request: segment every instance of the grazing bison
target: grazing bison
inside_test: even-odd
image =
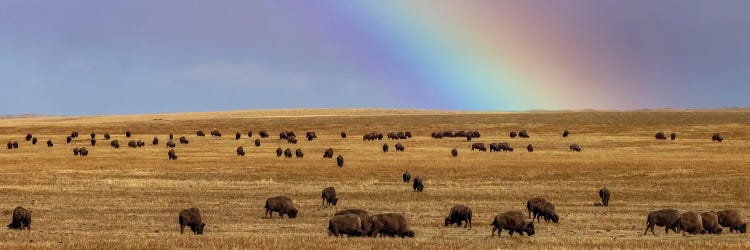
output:
[[[120,145],[119,146],[119,142],[118,140],[114,140],[110,142],[111,147],[118,149],[119,149]]]
[[[405,132],[404,133],[407,138],[412,138],[412,133],[409,131]]]
[[[32,138],[33,137],[31,133],[27,133],[26,137],[25,138],[26,141],[30,141]]]
[[[719,134],[721,133],[716,133],[712,135],[712,141],[715,141],[722,142],[724,138],[723,137],[723,136]]]
[[[399,139],[399,138],[396,132],[391,132],[387,133],[387,139]]]
[[[35,145],[37,144],[38,140],[36,137],[33,137],[32,140],[32,144]]]
[[[334,187],[327,187],[322,190],[322,203],[324,207],[327,203],[327,205],[331,205],[336,206],[337,204],[338,199],[336,195],[336,191]]]
[[[104,135],[104,139],[106,140],[110,140],[111,137],[109,133],[110,132],[106,132]]]
[[[283,151],[280,147],[276,149],[276,153],[277,157],[281,157],[282,153],[283,155]]]
[[[323,158],[333,158],[333,156],[334,152],[332,148],[328,148],[324,153]]]
[[[12,215],[12,221],[7,227],[11,229],[23,230],[24,229],[31,230],[31,211],[22,207],[18,206],[13,210]]]
[[[668,233],[670,229],[676,233],[678,232],[679,228],[680,214],[678,210],[672,209],[663,209],[650,212],[647,217],[647,226],[645,231],[643,235],[646,235],[649,230],[655,235],[654,230],[655,226],[665,227],[665,234],[669,234]]]
[[[154,146],[158,145],[159,141],[158,137],[154,137],[152,140],[152,145]]]
[[[373,237],[380,235],[382,237],[387,236],[398,236],[402,238],[407,237],[415,238],[415,233],[411,230],[408,222],[402,214],[390,213],[380,214],[374,215],[368,218],[365,224],[365,230],[367,235]]]
[[[496,230],[498,237],[501,237],[502,230],[508,230],[511,237],[515,233],[519,233],[522,237],[524,232],[529,236],[533,236],[535,232],[533,221],[529,222],[523,215],[521,211],[513,210],[496,215],[491,223],[492,229],[491,237],[494,237]]]
[[[413,181],[413,191],[422,192],[424,188],[423,181],[422,177],[418,176],[416,176]]]
[[[140,140],[137,141],[137,146],[140,147],[142,147],[146,145],[146,143],[144,141]]]
[[[130,138],[132,135],[133,134],[129,131],[125,131],[127,132],[125,134],[127,138]]]
[[[349,214],[353,214],[358,216],[361,218],[363,222],[367,220],[370,216],[369,212],[366,211],[361,209],[346,209],[344,210],[340,210],[335,213],[336,216],[341,215]]]
[[[184,136],[181,136],[179,139],[180,144],[189,144],[189,140]]]
[[[583,149],[579,146],[581,145],[575,144],[571,144],[569,148],[569,151],[579,152]]]
[[[340,135],[341,135],[341,138],[347,138],[347,133],[344,131],[342,131]]]
[[[522,138],[528,138],[530,137],[527,131],[523,130],[522,130],[518,132],[518,136]]]
[[[259,130],[259,135],[261,138],[265,138],[269,137],[269,134],[266,132],[268,131],[262,130],[260,132]]]
[[[239,146],[236,150],[238,156],[243,156],[245,155],[244,148],[241,146]]]
[[[716,212],[718,217],[718,222],[721,226],[730,228],[730,232],[732,233],[736,231],[740,233],[746,233],[747,229],[747,223],[743,222],[741,214],[738,209],[726,209],[728,210],[723,210]]]
[[[315,132],[307,132],[306,135],[307,140],[310,141],[311,141],[317,138],[317,136]]]
[[[338,155],[337,160],[337,166],[339,167],[343,167],[344,165],[344,157],[342,155]]]
[[[458,155],[458,153],[457,149],[453,148],[451,151],[451,155],[454,157],[457,157]]]
[[[605,206],[608,206],[611,193],[610,192],[606,187],[603,187],[603,188],[599,190],[599,196],[601,199],[601,204]]]
[[[138,146],[138,145],[137,141],[133,140],[132,140],[128,142],[128,146],[132,148],[137,148]]]
[[[254,142],[254,144],[256,147],[260,147],[261,146],[261,142],[260,139],[256,139]]]
[[[363,228],[364,223],[363,219],[359,216],[355,214],[344,214],[342,215],[336,215],[329,220],[328,232],[329,236],[332,235],[337,237],[343,234],[350,236],[360,236],[363,234],[364,226]]]
[[[485,151],[486,153],[486,148],[484,143],[473,143],[471,147],[472,151],[477,150],[481,151]]]
[[[77,138],[79,135],[80,134],[76,131],[72,131],[70,136],[73,138]]]
[[[72,141],[72,137],[71,136],[67,136],[66,139],[66,144],[68,144]]]
[[[511,131],[509,134],[510,138],[514,138],[517,137],[517,133],[515,131]]]
[[[217,137],[221,137],[222,135],[220,131],[215,129],[216,130],[212,130],[210,134],[212,135],[210,136]]]
[[[248,138],[251,138],[253,134],[252,130],[249,130],[247,133]]]
[[[169,135],[169,140],[173,140],[174,138],[174,134],[170,132]]]
[[[290,144],[297,144],[298,140],[297,141],[296,137],[292,136],[288,136],[287,138],[287,142]]]
[[[19,145],[18,141],[13,141],[12,145],[14,149],[16,149],[20,146]],[[50,144],[52,144],[51,140],[48,140],[47,143],[48,147],[52,147],[52,145]]]
[[[91,139],[95,139],[96,135],[95,131],[94,133],[93,131],[90,135]]]
[[[541,216],[542,216],[547,224],[550,220],[554,223],[558,223],[559,221],[559,217],[556,211],[555,205],[548,201],[543,201],[536,204],[536,210],[532,211],[535,215],[535,220],[536,218],[538,223]]]
[[[241,133],[240,132],[236,132],[235,137],[236,140],[239,140],[241,137]]]
[[[168,156],[170,160],[177,160],[177,157],[174,149],[170,149],[168,152]]]
[[[712,211],[708,212],[704,212],[700,213],[703,228],[707,233],[712,234],[721,234],[722,230],[723,230],[718,221],[718,217],[716,213]]]
[[[79,149],[79,155],[83,157],[88,156],[88,152],[90,152],[86,149],[88,148],[83,147]]]
[[[288,149],[284,150],[284,156],[287,158],[292,158],[293,156],[292,152],[290,148],[286,148]]]
[[[529,152],[533,152],[534,150],[534,148],[532,144],[528,144],[527,147],[527,151]]]
[[[13,149],[13,143],[12,142],[8,142],[7,145],[7,149]]]
[[[534,215],[533,219],[534,217],[535,219],[537,214],[538,213],[534,212],[538,210],[538,204],[540,204],[542,202],[546,202],[546,199],[545,199],[541,197],[535,197],[533,198],[532,198],[527,201],[526,208],[527,209],[529,218],[532,218],[532,212]]]
[[[383,152],[386,153],[389,151],[389,147],[387,143],[384,143],[382,147]]]
[[[47,147],[53,147],[54,145],[51,139],[48,139],[46,143],[47,145]],[[18,142],[14,142],[14,146],[15,148],[15,144]]]
[[[96,141],[97,143],[96,139],[92,138],[91,140],[90,138],[90,142],[91,146],[96,146]]]
[[[399,151],[403,152],[405,148],[403,145],[404,144],[401,144],[400,142],[396,144],[395,147],[397,152]]]
[[[696,212],[692,211],[688,211],[681,214],[679,218],[679,223],[678,221],[679,228],[683,233],[684,236],[686,233],[693,234],[705,234],[706,232],[703,226],[701,215]]]
[[[464,228],[471,228],[472,215],[472,211],[469,207],[461,205],[456,205],[450,209],[450,211],[447,217],[445,217],[445,227],[449,227],[451,225],[456,224],[460,227],[463,221],[465,223]]]
[[[288,219],[296,218],[298,214],[298,209],[294,205],[290,197],[283,196],[276,197],[268,198],[265,204],[265,210],[264,217],[272,217],[272,214],[275,212],[279,213],[279,217],[283,218],[283,215],[287,215]]]
[[[78,149],[77,147],[73,149],[73,152],[75,156],[78,156],[79,154],[79,147]]]
[[[405,183],[409,183],[411,179],[411,173],[410,175],[409,171],[405,171],[402,175],[403,182]]]
[[[363,135],[363,141],[368,141],[373,140],[372,137],[372,135],[370,134],[367,134]]]
[[[508,143],[506,142],[502,142],[504,143],[498,143],[497,146],[497,151],[509,152],[513,152],[514,150],[512,146]]]
[[[670,134],[670,138],[671,140],[675,140],[677,136],[676,133],[675,134],[674,132]]]
[[[569,136],[569,132],[568,130],[564,130],[562,136],[564,137],[562,138],[567,138]]]
[[[298,158],[303,158],[304,156],[304,154],[302,150],[301,149],[297,149],[295,152],[295,156]]]
[[[205,135],[206,134],[202,131],[200,130],[199,129],[196,133],[197,136],[204,137]]]
[[[288,134],[285,130],[284,132],[280,132],[279,137],[280,140],[283,140],[288,138]]]
[[[166,147],[172,148],[176,147],[176,143],[174,141],[170,140],[169,140],[166,145],[168,146]]]
[[[658,140],[666,140],[667,138],[664,133],[665,132],[659,132],[655,134],[655,138]]]
[[[202,222],[200,209],[195,207],[183,210],[179,213],[179,217],[180,231],[183,235],[185,226],[189,226],[192,232],[197,235],[202,235],[206,224]]]

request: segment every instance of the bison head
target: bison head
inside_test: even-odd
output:
[[[331,202],[335,207],[337,204],[338,198],[333,198],[332,200],[331,198]]]
[[[288,213],[288,215],[290,219],[295,218],[296,218],[298,214],[298,210],[296,208],[292,208]]]
[[[531,236],[535,234],[535,231],[533,222],[529,222],[526,226],[523,231],[527,233],[528,236]]]
[[[559,216],[555,213],[551,214],[550,214],[548,219],[549,219],[554,223],[558,223],[559,221]]]
[[[405,232],[404,236],[412,238],[416,237],[415,236],[415,232],[411,230],[409,230]]]
[[[194,233],[198,235],[202,235],[204,230],[205,224],[206,223],[201,223],[200,225],[196,225],[191,227],[191,229]]]
[[[447,227],[451,224],[451,220],[450,216],[446,216],[448,217],[445,217],[445,227]]]

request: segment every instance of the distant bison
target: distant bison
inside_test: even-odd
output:
[[[703,229],[708,233],[713,234],[721,234],[722,230],[723,230],[721,226],[718,221],[718,217],[716,213],[712,211],[708,212],[704,212],[700,213],[700,217],[701,215]]]
[[[522,237],[524,232],[529,236],[533,236],[535,232],[533,221],[527,221],[524,217],[521,211],[513,210],[496,215],[493,219],[491,223],[492,229],[491,237],[494,237],[496,230],[498,237],[501,237],[502,230],[508,230],[511,237],[512,237],[513,233],[519,233]]]
[[[261,142],[260,139],[256,139],[254,142],[254,144],[256,147],[260,147],[261,146]]]
[[[349,236],[359,236],[363,235],[364,225],[363,219],[359,216],[355,214],[344,214],[342,215],[336,215],[329,220],[328,233],[330,237],[330,235],[337,236],[341,236],[341,234],[345,234]]]
[[[159,140],[158,137],[154,137],[152,140],[152,145],[155,146],[159,144]]]
[[[293,156],[292,152],[290,148],[286,148],[288,149],[284,150],[284,156],[287,158],[292,158]]]
[[[469,207],[461,205],[457,205],[452,207],[447,217],[445,217],[445,227],[449,227],[451,225],[456,224],[460,227],[463,221],[465,223],[464,228],[471,228],[472,215],[472,211]]]
[[[337,160],[337,166],[339,167],[343,167],[344,165],[344,157],[342,155],[338,155]]]
[[[291,219],[297,217],[298,213],[298,209],[294,205],[290,197],[283,196],[268,198],[265,204],[265,212],[264,217],[272,217],[272,214],[275,212],[279,213],[279,217],[283,217],[283,215],[287,215],[287,217]]]
[[[90,138],[90,142],[91,146],[96,146],[96,141],[97,143],[96,139],[92,138],[91,140]]]
[[[527,147],[527,151],[529,152],[533,152],[534,150],[534,148],[532,144],[528,144]]]
[[[333,156],[334,152],[332,148],[328,148],[324,153],[323,158],[333,158]]]
[[[13,141],[12,146],[15,150],[16,149],[20,146],[19,145],[18,141]],[[52,145],[50,144],[52,144],[51,140],[48,140],[47,143],[48,147],[52,147]]]
[[[31,230],[31,223],[32,215],[31,211],[22,207],[18,206],[13,210],[12,215],[12,221],[7,227],[11,229],[23,230],[24,229]]]
[[[169,138],[169,140],[173,140],[174,138],[174,134],[170,132],[168,136]]]
[[[177,157],[174,149],[170,149],[168,152],[168,156],[170,160],[177,160]]]
[[[30,141],[33,137],[31,133],[27,133],[26,137],[25,138],[26,141]]]
[[[705,234],[706,230],[703,227],[702,219],[700,215],[696,212],[692,211],[688,211],[681,214],[679,218],[679,223],[678,221],[679,228],[683,233],[684,236],[686,233],[693,234]]]
[[[389,147],[387,143],[385,143],[384,145],[383,143],[382,149],[384,153],[387,153],[389,151]]]
[[[532,211],[535,215],[537,222],[539,222],[539,218],[544,218],[545,222],[547,222],[551,221],[554,223],[558,223],[559,221],[559,217],[556,211],[555,205],[548,201],[543,201],[536,204],[536,210]]]
[[[72,141],[72,137],[71,136],[67,136],[66,139],[66,144],[68,144]]]
[[[324,205],[331,205],[336,206],[337,204],[338,199],[336,193],[336,191],[334,187],[327,187],[322,190],[322,196],[321,194],[323,206]]]
[[[716,133],[712,135],[712,141],[722,142],[724,138],[723,137],[720,133]]]
[[[306,135],[307,140],[310,141],[311,141],[317,138],[317,136],[315,132],[307,132]]]
[[[53,147],[54,145],[51,139],[48,139],[46,143],[47,145],[47,147]],[[14,142],[14,148],[15,146],[16,148],[15,144],[17,144],[17,142]]]
[[[402,214],[390,213],[380,214],[374,215],[368,218],[365,224],[365,231],[368,236],[375,237],[379,235],[382,237],[387,235],[390,236],[398,236],[402,238],[407,237],[415,237],[415,233],[411,230],[408,222]]]
[[[677,136],[676,133],[675,134],[674,132],[670,134],[670,138],[671,140],[675,140]]]
[[[304,153],[303,153],[302,149],[297,149],[295,152],[295,156],[298,158],[302,158],[304,157]]]
[[[522,130],[518,132],[518,136],[522,138],[528,138],[530,137],[527,131],[526,130]]]
[[[79,134],[77,131],[73,131],[73,133],[72,131],[70,137],[75,138],[76,138],[80,135]]]
[[[7,149],[13,149],[13,143],[12,142],[8,142],[7,145]]]
[[[241,137],[241,133],[240,132],[236,132],[235,137],[236,140],[239,140]]]
[[[579,152],[582,150],[581,146],[577,144],[571,144],[569,149],[570,151]]]
[[[179,139],[180,144],[189,144],[189,140],[184,136],[181,136]]]
[[[216,130],[212,130],[210,134],[212,135],[210,136],[217,137],[221,137],[222,135],[220,131],[215,129]]]
[[[205,133],[203,131],[199,130],[196,132],[196,135],[201,137],[205,136]]]
[[[172,148],[176,147],[176,143],[174,141],[170,140],[166,143],[167,147]]]
[[[91,139],[95,139],[96,135],[95,131],[94,133],[93,131],[90,135]]]
[[[538,204],[540,204],[542,202],[546,202],[546,199],[545,199],[541,197],[535,197],[533,198],[532,198],[527,201],[526,208],[528,212],[528,217],[530,218],[536,218],[536,214],[538,214],[534,211],[538,210]],[[532,212],[534,216],[535,217],[532,217]]]
[[[413,181],[413,191],[422,192],[424,188],[423,181],[422,177],[418,176],[416,176]]]
[[[562,138],[567,138],[569,136],[569,132],[568,130],[564,130],[562,136],[564,137]]]
[[[510,138],[514,138],[517,137],[517,133],[515,131],[511,131],[509,134]]]
[[[646,235],[649,230],[655,235],[654,230],[655,226],[665,227],[665,234],[669,234],[668,233],[670,229],[677,234],[679,226],[680,214],[678,210],[672,209],[663,209],[650,212],[647,217],[647,226],[645,231],[643,235]]]
[[[79,147],[78,149],[77,147],[73,149],[73,152],[75,156],[78,156],[79,154]]]
[[[658,140],[666,140],[667,138],[664,133],[665,132],[659,132],[655,134],[655,138]]]
[[[487,150],[484,143],[473,143],[471,147],[472,151],[477,150],[481,151],[485,151]]]
[[[239,156],[243,156],[245,155],[244,148],[241,146],[239,146],[236,150],[237,155]]]
[[[605,206],[608,206],[611,193],[610,192],[606,187],[603,187],[603,188],[599,190],[599,196],[601,199],[601,204]]]
[[[114,140],[110,142],[111,147],[118,149],[120,146],[119,142],[118,140]]]
[[[127,132],[125,134],[127,138],[131,137],[132,135],[133,134],[129,131],[125,131]]]
[[[259,130],[259,135],[261,138],[265,138],[269,137],[269,134],[266,132],[268,131],[262,130],[260,132]]]
[[[37,144],[38,140],[36,137],[33,137],[32,140],[32,144],[35,145]]]
[[[342,131],[340,135],[342,139],[343,138],[347,138],[347,133],[344,131]]]
[[[137,148],[138,146],[138,145],[137,141],[133,140],[132,140],[128,142],[128,146],[132,148]]]
[[[298,140],[297,141],[296,137],[292,136],[288,136],[286,139],[289,144],[297,144]]]
[[[110,140],[111,137],[109,133],[110,132],[106,132],[104,135],[104,139],[106,140]]]
[[[284,132],[280,132],[279,135],[279,139],[283,140],[287,139],[289,135],[288,134],[286,131],[282,131]]]
[[[512,152],[514,151],[513,147],[507,142],[497,143],[497,147],[496,151],[508,152]]]
[[[410,175],[409,171],[405,171],[402,175],[402,179],[404,183],[409,183],[411,179],[411,173]]]
[[[728,209],[726,210],[722,210],[717,212],[718,222],[721,226],[725,227],[729,227],[732,233],[736,231],[745,234],[747,231],[747,223],[743,222],[741,214],[738,209]]]
[[[196,208],[197,207],[193,207],[188,209],[182,210],[179,214],[179,218],[178,218],[180,226],[180,231],[183,235],[185,226],[189,226],[192,232],[197,235],[202,235],[204,231],[205,225],[202,221],[200,209]]]
[[[142,147],[146,145],[146,143],[141,140],[137,140],[137,145],[138,147]]]
[[[88,156],[89,150],[88,152],[87,148],[83,147],[79,149],[79,155],[83,157]]]
[[[283,151],[280,147],[276,149],[276,153],[277,157],[280,157],[283,153]]]
[[[399,143],[398,142],[395,146],[397,153],[398,151],[403,152],[405,150],[405,146],[404,148],[403,144]]]
[[[407,138],[412,138],[412,133],[408,131],[404,133]]]
[[[250,129],[247,133],[248,138],[251,138],[253,134],[253,133]]]
[[[457,149],[453,148],[451,151],[451,155],[454,157],[457,157],[458,155],[458,153]]]

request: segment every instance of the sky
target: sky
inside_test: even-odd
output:
[[[0,114],[94,115],[262,109],[315,108],[383,108],[502,111],[590,109],[701,108],[750,107],[750,1],[744,0],[635,0],[631,1],[601,0],[403,0],[235,1],[145,0],[113,1],[83,0],[69,1],[7,0],[0,9],[0,87],[4,104],[0,106]]]

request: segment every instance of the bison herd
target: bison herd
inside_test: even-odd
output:
[[[730,209],[718,211],[706,211],[702,212],[690,211],[681,212],[675,209],[662,209],[648,213],[646,223],[646,228],[643,235],[646,235],[650,230],[653,235],[656,235],[654,231],[654,226],[665,227],[665,234],[669,234],[670,229],[675,233],[683,232],[683,234],[721,234],[724,226],[729,228],[730,232],[746,233],[747,227],[747,223],[743,222],[740,212],[736,209]]]

